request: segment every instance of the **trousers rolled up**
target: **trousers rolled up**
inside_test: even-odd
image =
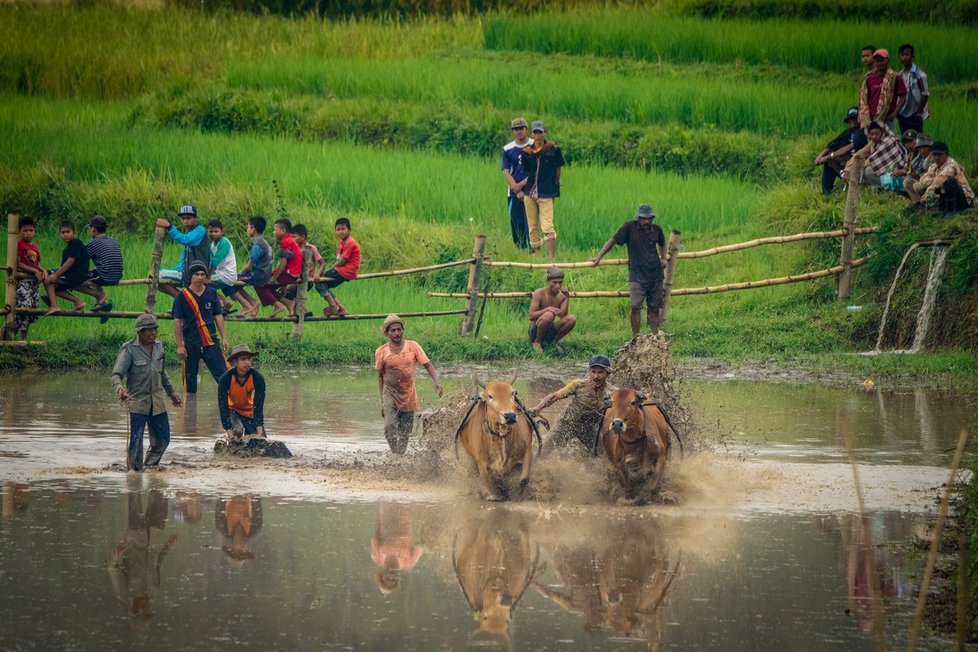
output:
[[[155,415],[147,415],[135,413],[130,413],[130,425],[129,440],[127,450],[127,470],[141,471],[144,466],[157,466],[170,442],[170,429],[167,412],[163,412]],[[150,448],[143,460],[143,434],[148,424]]]
[[[556,240],[556,233],[554,227],[554,198],[535,198],[525,195],[524,200],[530,247],[535,250],[540,248],[543,241]]]
[[[396,410],[392,404],[384,404],[384,416],[385,420],[384,431],[385,437],[390,447],[391,451],[397,454],[405,454],[407,447],[409,438],[413,429],[414,411],[403,412]]]
[[[197,392],[198,372],[200,362],[202,359],[216,382],[228,368],[221,347],[218,343],[207,347],[187,345],[186,373],[184,378],[187,394],[193,394]]]

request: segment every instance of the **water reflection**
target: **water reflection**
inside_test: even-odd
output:
[[[225,538],[226,542],[222,549],[230,565],[236,568],[241,568],[246,560],[254,559],[255,555],[249,548],[249,540],[260,531],[263,523],[261,499],[250,495],[237,495],[222,499],[217,499],[215,507],[215,522],[217,529]]]
[[[30,487],[29,483],[15,483],[7,480],[3,485],[2,514],[3,518],[8,519],[13,517],[16,512],[22,513],[27,511],[30,503]]]
[[[463,525],[456,533],[452,553],[452,562],[458,584],[478,626],[469,633],[469,640],[482,633],[510,641],[509,625],[516,606],[541,569],[539,565],[539,547],[532,546],[527,518],[522,514],[497,507]]]
[[[388,594],[400,589],[401,572],[413,569],[423,554],[424,548],[414,543],[412,533],[413,512],[411,505],[396,503],[380,503],[375,532],[371,540],[371,558],[380,567],[374,579],[382,594]]]
[[[117,597],[128,605],[130,616],[135,619],[148,618],[153,615],[153,604],[160,588],[161,578],[161,568],[165,559],[178,540],[178,536],[174,534],[163,540],[167,516],[167,501],[161,488],[150,486],[145,512],[143,506],[142,476],[135,475],[128,478],[127,497],[127,526],[113,549],[107,565],[112,587]]]
[[[195,491],[177,491],[175,495],[174,514],[174,521],[178,523],[195,523],[201,520],[203,512],[202,498],[200,493]]]
[[[657,523],[644,520],[608,522],[606,528],[591,523],[589,530],[594,535],[574,544],[556,544],[550,553],[560,584],[559,588],[548,587],[538,582],[533,585],[537,591],[566,611],[580,615],[586,632],[595,632],[605,627],[621,637],[644,639],[652,650],[659,645],[664,625],[659,607],[679,572],[681,554],[668,540]]]

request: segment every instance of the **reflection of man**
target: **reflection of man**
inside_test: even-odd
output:
[[[195,491],[177,491],[175,495],[174,516],[174,521],[178,523],[197,523],[202,517],[202,509],[201,494]]]
[[[617,388],[606,382],[611,370],[611,362],[606,356],[598,355],[590,359],[588,367],[588,379],[573,380],[559,390],[543,398],[530,412],[535,416],[552,404],[569,398],[571,401],[554,431],[545,443],[544,454],[551,452],[557,448],[564,448],[576,438],[587,451],[593,450],[597,430],[603,417],[605,404]]]
[[[215,523],[218,531],[228,538],[229,545],[224,545],[222,549],[231,564],[236,567],[241,567],[246,559],[255,559],[254,553],[249,550],[249,541],[251,537],[258,533],[262,525],[262,512],[260,499],[249,495],[237,495],[222,500],[218,499],[215,510]]]
[[[380,568],[376,576],[376,582],[381,592],[387,594],[398,590],[400,586],[400,572],[413,569],[424,552],[424,548],[412,542],[412,517],[411,506],[392,503],[380,503],[376,529],[371,542],[371,558]]]
[[[164,543],[163,534],[167,513],[167,502],[161,490],[150,489],[147,511],[143,512],[141,491],[137,488],[130,488],[128,495],[128,525],[113,551],[108,567],[111,582],[117,597],[130,604],[130,615],[135,618],[147,618],[152,616],[152,603],[160,587],[160,569],[166,556],[179,538],[173,534]]]
[[[563,286],[564,272],[554,265],[547,270],[547,285],[534,291],[532,295],[529,313],[530,324],[528,334],[535,351],[542,353],[544,342],[550,342],[558,355],[564,355],[565,351],[558,342],[576,326],[576,316],[568,314],[569,306],[569,294]]]

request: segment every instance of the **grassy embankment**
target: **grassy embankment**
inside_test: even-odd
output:
[[[782,36],[802,23],[740,24],[746,54],[733,64],[728,53],[707,49],[698,64],[676,46],[645,61],[629,44],[648,27],[634,16],[609,20],[548,15],[542,22],[571,37],[590,26],[603,47],[609,42],[603,24],[630,25],[635,30],[610,40],[613,49],[556,55],[527,52],[508,18],[489,19],[483,32],[479,19],[426,20],[403,24],[341,23],[172,12],[36,10],[0,11],[0,36],[31,31],[33,39],[0,38],[0,89],[7,95],[0,114],[2,202],[6,209],[39,215],[49,229],[64,215],[80,221],[96,211],[111,216],[115,232],[126,231],[127,276],[144,275],[151,221],[192,199],[207,217],[223,218],[240,244],[246,215],[278,213],[270,179],[279,180],[290,217],[307,223],[325,251],[331,250],[330,225],[337,215],[350,214],[365,252],[365,272],[465,257],[475,232],[486,232],[494,258],[530,260],[510,244],[495,156],[512,114],[544,118],[571,162],[558,208],[561,260],[586,260],[642,200],[655,203],[664,227],[682,229],[687,250],[800,230],[836,228],[841,222],[841,197],[817,198],[808,162],[838,125],[838,114],[855,100],[854,33],[806,59],[797,57],[809,47]],[[890,244],[867,273],[858,272],[854,298],[865,310],[855,314],[833,300],[830,281],[714,296],[675,299],[668,329],[679,354],[750,360],[810,356],[807,363],[897,374],[955,373],[974,366],[973,356],[954,353],[899,362],[822,356],[825,351],[856,351],[871,345],[880,311],[879,294],[908,238],[949,228],[934,219],[910,225],[898,215],[899,199],[870,196],[864,200],[862,223],[886,223],[889,229],[873,246]],[[676,286],[688,287],[776,276],[830,266],[837,260],[837,243],[769,248],[680,264]],[[522,356],[525,302],[493,302],[483,327],[489,342],[456,338],[454,318],[412,322],[411,332],[445,359]],[[231,339],[253,339],[301,361],[366,360],[380,338],[369,323],[309,325],[302,348],[286,343],[287,325],[234,325]],[[375,280],[347,285],[343,295],[358,312],[455,307],[461,302],[423,298],[427,289],[455,289],[464,284],[464,270],[399,281]],[[35,326],[35,336],[56,344],[34,358],[49,364],[71,364],[70,347],[104,361],[129,327],[76,320],[47,320]],[[575,301],[583,326],[569,342],[573,357],[615,348],[627,335],[625,301]],[[973,108],[969,81],[951,61],[933,64],[957,80],[934,100],[934,127],[967,157],[975,152],[968,129],[954,129]],[[873,25],[873,36],[892,49],[907,31],[943,52],[949,39],[964,53],[975,46],[953,28],[944,28],[940,49],[936,31],[923,26]],[[569,274],[570,289],[624,288],[624,269],[601,269]],[[724,24],[684,19],[665,24],[671,32],[697,42]],[[507,270],[493,275],[496,289],[527,289],[541,282],[538,274]],[[959,296],[974,284],[968,265],[951,265]],[[118,291],[121,308],[140,306],[139,290]],[[48,235],[41,242],[50,261],[62,247]],[[526,91],[511,91],[520,78],[533,78]],[[826,41],[839,25],[817,25]],[[24,361],[19,355],[3,358],[7,366]],[[580,21],[572,30],[560,20]]]

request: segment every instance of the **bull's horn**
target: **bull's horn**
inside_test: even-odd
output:
[[[518,366],[517,368],[514,369],[514,373],[511,381],[510,384],[515,384],[520,374],[521,370]]]
[[[480,387],[484,389],[485,389],[486,385],[479,378],[477,374],[476,373],[473,377],[476,384]]]

